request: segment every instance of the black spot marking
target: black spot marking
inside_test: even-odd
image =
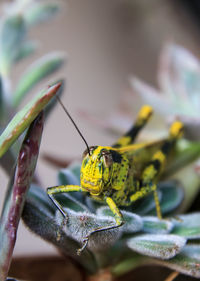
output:
[[[159,171],[161,164],[159,160],[157,159],[153,160],[150,164],[152,164],[156,170],[157,171]]]
[[[121,163],[122,161],[122,156],[117,152],[113,150],[110,150],[110,152],[112,156],[113,161],[117,163]]]
[[[141,128],[142,127],[144,126],[138,126],[140,125],[136,124],[125,134],[125,136],[129,136],[131,139],[132,141],[138,133]]]
[[[169,153],[171,147],[171,143],[169,141],[165,141],[165,142],[162,146],[161,150],[165,156],[166,155]]]

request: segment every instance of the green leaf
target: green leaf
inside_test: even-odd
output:
[[[79,185],[80,183],[79,179],[75,176],[73,172],[68,168],[64,169],[61,169],[58,174],[58,181],[60,185]]]
[[[185,140],[182,140],[178,142],[176,155],[172,162],[166,168],[163,176],[166,178],[173,175],[175,173],[179,170],[188,165],[196,160],[200,157],[200,142],[189,142]]]
[[[35,52],[37,46],[36,42],[32,41],[26,41],[21,47],[18,51],[18,53],[17,53],[15,58],[15,62],[17,62],[29,56],[30,55]]]
[[[173,226],[173,223],[170,221],[158,219],[157,217],[146,216],[148,217],[143,217],[143,231],[148,233],[157,234],[164,234],[168,233],[172,230]]]
[[[186,242],[186,239],[177,235],[165,234],[159,235],[161,234],[143,234],[145,235],[140,235],[133,238],[128,239],[127,242],[128,247],[134,251],[135,251],[141,254],[145,255],[162,259],[169,259],[173,257],[179,253],[184,246]]]
[[[149,195],[143,198],[142,199],[135,202],[131,206],[132,211],[140,215],[145,215],[149,213],[153,210],[155,210],[155,202],[153,194],[149,194]],[[158,188],[158,194],[159,202],[161,201],[162,195],[162,194]]]
[[[76,162],[72,164],[71,164],[67,167],[68,168],[60,169],[57,178],[58,176],[58,181],[59,185],[80,185],[80,172],[81,164]]]
[[[26,196],[28,190],[34,173],[38,155],[39,151],[41,137],[43,129],[43,115],[41,112],[38,117],[32,123],[28,131],[24,140],[21,148],[19,154],[16,171],[14,175],[14,181],[12,182],[13,177],[11,175],[11,180],[5,200],[1,218],[0,231],[1,242],[0,247],[0,280],[4,280],[6,279],[10,264],[15,243],[18,226],[21,215],[23,208]]]
[[[182,273],[188,275],[198,278],[200,278],[200,245],[197,245],[193,244],[191,245],[186,245],[183,249],[178,255],[173,258],[169,260],[157,261],[155,262],[162,265]]]
[[[62,206],[62,207],[66,207],[72,209],[73,211],[80,212],[89,212],[89,209],[83,204],[74,196],[73,196],[75,193],[76,192],[68,194],[67,193],[63,193],[55,195],[55,197]]]
[[[194,214],[179,215],[179,217],[181,221],[175,221],[175,226],[172,232],[174,234],[182,236],[188,239],[195,239],[200,238],[200,213],[192,213]]]
[[[27,24],[32,25],[34,25],[48,20],[54,16],[56,15],[56,14],[59,10],[59,5],[56,3],[34,3],[36,4],[32,5],[30,9],[26,9],[24,15],[25,20]]]
[[[166,181],[168,182],[163,182],[160,186],[160,190],[162,193],[162,198],[160,202],[161,210],[162,214],[170,213],[171,212],[177,208],[179,207],[183,200],[184,196],[183,190],[181,186],[175,181]],[[148,213],[152,215],[156,215],[156,211],[155,209],[151,211]]]
[[[161,57],[161,65],[159,75],[159,83],[163,92],[166,96],[171,97],[179,112],[185,113],[185,115],[195,116],[199,111],[199,102],[200,80],[200,63],[198,59],[191,53],[186,49],[181,46],[173,44],[170,44],[165,46],[164,50]]]
[[[0,156],[1,158],[4,154],[15,141],[24,131],[36,117],[39,113],[56,94],[61,85],[61,83],[56,83],[56,84],[43,91],[39,94],[20,111],[15,115],[6,128],[0,137]]]
[[[14,15],[6,18],[1,22],[0,39],[0,70],[3,75],[7,75],[10,69],[10,67],[11,63],[15,60],[20,48],[21,48],[24,39],[26,34],[26,30],[24,20],[22,16],[23,15],[17,14],[19,15]]]
[[[143,224],[142,218],[139,216],[130,212],[126,211],[121,211],[122,214],[124,219],[125,223],[124,225],[120,227],[123,232],[130,233],[138,232],[138,231],[142,230]],[[98,215],[103,216],[111,216],[113,219],[114,217],[114,215],[110,209],[111,208],[106,207],[102,207],[97,210],[97,217]]]
[[[52,202],[45,191],[45,190],[38,186],[34,184],[31,184],[31,186],[27,194],[27,200],[33,202],[35,203],[33,204],[40,206],[40,210],[47,216],[53,218],[57,209]]]
[[[34,85],[41,81],[41,80],[55,71],[62,66],[62,65],[64,61],[64,55],[60,53],[51,53],[47,55],[46,55],[32,64],[24,74],[20,80],[14,93],[12,102],[14,107],[17,107],[23,99],[26,94],[32,89]]]

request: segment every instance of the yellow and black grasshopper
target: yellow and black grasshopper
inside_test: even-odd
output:
[[[80,186],[76,185],[65,185],[47,188],[47,194],[66,219],[67,214],[59,203],[54,197],[54,194],[70,192],[87,192],[93,199],[106,204],[110,207],[115,219],[115,224],[96,228],[90,231],[87,236],[83,238],[83,244],[82,248],[78,250],[78,254],[86,247],[90,236],[97,232],[118,228],[124,224],[123,217],[119,207],[129,206],[137,200],[142,198],[152,192],[154,195],[155,204],[158,218],[162,218],[157,191],[157,183],[168,160],[169,156],[177,141],[183,135],[183,124],[178,121],[174,122],[170,128],[168,138],[156,142],[144,143],[139,143],[133,144],[139,132],[149,120],[153,112],[151,107],[147,105],[143,106],[140,111],[132,128],[112,146],[93,146],[89,147],[87,143],[69,114],[61,102],[60,102],[65,111],[74,124],[76,128],[86,144],[87,148],[83,155],[82,164],[80,174]]]

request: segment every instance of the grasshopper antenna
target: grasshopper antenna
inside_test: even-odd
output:
[[[60,104],[63,109],[73,124],[79,134],[84,142],[87,148],[88,152],[89,156],[90,154],[90,150],[87,142],[85,138],[84,137],[76,124],[69,113],[64,105],[58,96],[56,95],[57,100]]]

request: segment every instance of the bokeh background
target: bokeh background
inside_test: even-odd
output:
[[[78,114],[80,109],[93,113],[102,119],[115,109],[126,93],[131,91],[129,81],[129,76],[137,76],[150,83],[156,85],[157,66],[160,50],[166,42],[173,42],[185,46],[198,57],[200,40],[198,20],[198,11],[197,6],[192,10],[192,5],[199,5],[198,1],[158,0],[68,0],[59,2],[61,6],[60,12],[54,19],[31,30],[30,36],[40,42],[40,47],[38,52],[22,64],[17,65],[12,74],[13,81],[17,81],[26,66],[45,53],[55,50],[66,52],[66,65],[50,79],[44,80],[38,87],[34,89],[33,94],[45,86],[51,81],[61,78],[66,79],[66,87],[62,100],[72,115],[90,145],[95,144],[109,145],[114,140],[114,136],[108,135],[91,125]],[[45,124],[41,148],[41,156],[45,153],[49,153],[64,160],[72,157],[79,158],[85,148],[82,141],[61,108],[57,106]],[[26,254],[30,255],[56,253],[53,247],[32,234],[20,223],[14,255],[17,256]],[[40,157],[37,168],[42,178],[43,188],[56,185],[56,169],[48,164]],[[0,171],[1,183],[1,193],[0,197],[2,205],[7,179],[4,173]],[[139,106],[140,101],[133,99],[133,108]],[[29,95],[25,101],[30,99]]]

